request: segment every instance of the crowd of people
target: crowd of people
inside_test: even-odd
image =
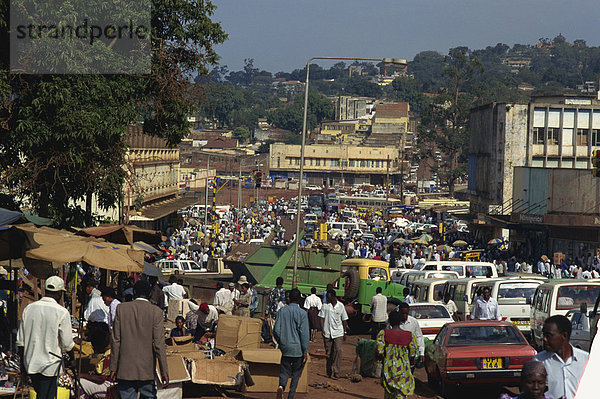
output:
[[[188,299],[189,311],[177,318],[169,334],[172,338],[189,337],[196,343],[209,344],[214,341],[221,315],[255,317],[258,311],[259,297],[256,289],[246,276],[229,283],[219,282],[212,302],[195,301],[179,277],[172,274],[166,284],[153,275],[126,279],[116,287],[99,287],[97,276],[91,271],[82,282],[81,313],[87,324],[87,337],[100,360],[96,369],[80,378],[80,398],[106,396],[116,390],[122,398],[155,397],[157,386],[154,379],[153,355],[158,359],[160,384],[165,388],[168,384],[168,368],[164,353],[165,321],[170,300]],[[326,356],[326,375],[333,379],[340,378],[343,343],[348,333],[348,312],[330,284],[322,293],[313,288],[310,295],[303,297],[297,289],[283,289],[283,280],[280,276],[267,296],[264,310],[262,338],[282,351],[277,397],[281,397],[289,382],[289,398],[293,398],[300,375],[306,362],[309,342],[322,340]],[[295,214],[288,214],[289,202],[280,200],[254,208],[227,209],[211,216],[218,222],[205,226],[198,222],[200,215],[191,210],[184,226],[172,232],[165,246],[165,256],[174,259],[191,259],[205,267],[210,257],[225,257],[236,244],[255,239],[264,240],[271,236],[275,245],[289,245],[294,238],[287,229]],[[53,398],[62,362],[60,354],[82,343],[73,341],[71,330],[72,318],[67,310],[59,304],[66,285],[60,277],[55,276],[46,280],[46,296],[25,308],[16,343],[21,347],[24,367],[39,398]],[[371,338],[375,345],[376,357],[382,363],[381,380],[387,398],[403,398],[414,394],[415,384],[412,369],[423,362],[425,343],[418,322],[409,313],[410,291],[404,292],[404,302],[388,313],[387,300],[379,287],[370,302],[372,318]],[[427,260],[451,259],[460,256],[462,248],[401,241],[413,233],[396,229],[392,223],[387,223],[379,213],[361,214],[360,219],[367,227],[362,234],[355,233],[336,237],[340,249],[350,258],[364,258],[387,261],[392,268],[418,268]],[[568,344],[569,330],[563,317],[547,319],[544,329],[545,350],[523,368],[522,398],[541,398],[539,386],[544,383],[549,385],[548,398],[572,398],[587,355]],[[508,258],[496,248],[488,247],[481,253],[481,260],[493,261],[500,275],[514,272],[538,273],[551,278],[600,278],[600,261],[598,256],[572,261],[563,259],[557,265],[544,255],[535,262],[524,261],[515,256]],[[472,318],[485,320],[500,319],[497,303],[485,289],[475,301]],[[433,223],[430,215],[409,212],[406,217],[417,223]],[[452,317],[456,311],[456,304],[447,296],[440,300]],[[322,214],[323,221],[339,221],[345,218],[337,213]],[[315,244],[315,238],[308,236],[299,244],[309,247]],[[557,377],[560,370],[569,370],[568,378]],[[465,232],[451,238],[469,239]]]

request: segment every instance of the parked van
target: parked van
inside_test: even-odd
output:
[[[494,282],[492,286],[491,295],[498,303],[500,313],[503,319],[516,325],[523,334],[527,336],[531,335],[530,320],[531,304],[537,287],[544,283],[544,280],[535,278],[513,278],[500,279]]]
[[[206,269],[201,268],[199,264],[192,260],[169,260],[165,259],[157,262],[156,265],[161,271],[163,275],[169,275],[174,273],[177,271],[181,273],[196,271],[206,271]]]
[[[312,223],[317,223],[318,219],[317,215],[313,213],[309,213],[305,215],[303,221],[305,224]]]
[[[596,301],[600,292],[600,281],[572,280],[556,280],[539,285],[532,300],[530,321],[533,346],[540,349],[543,345],[542,329],[545,320],[549,317],[556,315],[566,315],[570,309],[579,309],[584,302],[590,308]]]
[[[350,233],[353,230],[359,230],[359,227],[357,223],[347,222],[328,222],[327,224],[328,230],[335,230],[333,229],[339,230],[346,233]]]
[[[416,302],[421,303],[419,302],[437,303],[443,299],[443,291],[445,283],[449,279],[437,278],[424,278],[426,279],[417,280],[413,282],[412,289],[412,295]]]
[[[414,281],[429,278],[437,278],[454,279],[458,279],[459,277],[458,273],[454,271],[443,271],[430,270],[426,271],[410,271],[402,275],[401,279],[398,283],[412,289],[412,284]]]
[[[459,320],[466,320],[470,319],[470,316],[475,300],[485,286],[492,288],[495,281],[499,280],[498,278],[492,279],[460,278],[462,279],[449,280],[445,282],[443,294],[449,293],[451,298],[455,303],[458,309],[456,313]]]
[[[420,270],[454,271],[458,273],[460,277],[490,278],[494,278],[498,277],[497,270],[494,264],[489,262],[454,261],[427,261],[421,268]]]

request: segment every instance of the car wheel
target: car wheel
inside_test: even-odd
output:
[[[441,374],[438,369],[437,376],[438,389],[440,394],[440,395],[446,399],[451,399],[453,396],[453,386],[452,386],[445,382],[441,376]]]
[[[428,386],[434,389],[436,388],[437,384],[435,377],[431,374],[427,368],[426,366],[425,369],[427,376],[427,382]]]

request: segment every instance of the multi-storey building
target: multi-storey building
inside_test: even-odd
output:
[[[337,145],[323,145],[315,144],[306,146],[305,153],[304,168],[305,178],[309,184],[325,185],[330,186],[340,184],[385,184],[387,174],[396,173],[400,170],[400,152],[398,148],[388,147],[375,147],[353,146],[341,144]],[[297,180],[299,176],[300,162],[300,145],[291,145],[280,143],[275,143],[270,146],[269,170],[272,177],[280,177]]]
[[[470,126],[470,145],[468,190],[471,196],[471,213],[475,216],[474,227],[482,237],[509,236],[514,244],[522,243],[524,252],[535,256],[568,250],[571,256],[580,256],[592,249],[591,242],[596,242],[600,232],[597,195],[598,184],[591,174],[593,150],[600,149],[600,103],[595,96],[561,96],[557,97],[535,97],[531,103],[494,103],[476,108],[471,111]]]
[[[469,188],[473,196],[472,210],[476,212],[487,212],[490,206],[497,207],[510,200],[512,192],[513,168],[517,166],[526,166],[548,168],[566,168],[587,169],[591,168],[591,157],[593,149],[600,149],[600,103],[595,97],[579,96],[565,96],[563,97],[538,97],[529,103],[494,103],[476,108],[471,112],[470,127]]]

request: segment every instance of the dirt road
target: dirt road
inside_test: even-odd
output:
[[[384,394],[383,389],[378,379],[374,378],[363,378],[359,383],[353,383],[347,378],[341,378],[337,380],[327,378],[325,370],[325,354],[322,341],[319,337],[315,342],[310,342],[309,351],[312,355],[311,361],[308,366],[308,392],[303,394],[296,394],[296,398],[301,399],[317,398],[336,399],[348,398],[367,399],[382,399]],[[518,393],[518,389],[513,387],[501,387],[490,385],[480,384],[472,387],[460,387],[458,398],[468,398],[497,399],[502,392],[508,392],[514,395]],[[342,377],[352,373],[352,367],[355,356],[355,346],[359,339],[368,338],[367,335],[348,336],[343,345]],[[427,385],[427,378],[424,369],[417,369],[415,373],[416,383],[415,395],[411,396],[410,399],[443,399]],[[227,392],[225,397],[255,399],[275,399],[275,393],[248,393],[244,395],[232,392]],[[220,393],[210,389],[203,392],[191,392],[184,388],[184,398],[223,397]],[[328,384],[328,388],[318,388],[309,385],[323,385]]]

